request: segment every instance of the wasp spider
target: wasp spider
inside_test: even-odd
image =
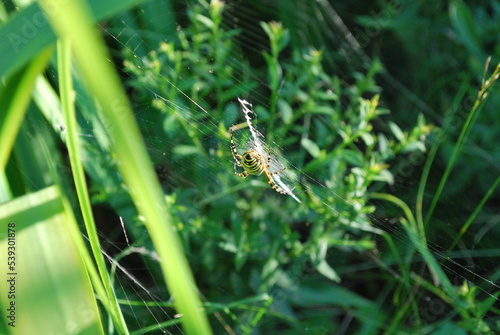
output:
[[[264,173],[270,185],[273,189],[279,193],[284,194],[290,194],[277,185],[272,178],[272,176],[280,173],[286,169],[286,167],[278,171],[272,173],[269,171],[271,159],[271,155],[270,148],[268,148],[268,152],[267,163],[262,155],[255,150],[250,150],[243,153],[243,155],[238,154],[236,146],[233,140],[233,127],[231,127],[230,131],[231,151],[235,162],[234,167],[235,174],[245,179],[249,175],[260,175]],[[244,171],[241,173],[237,173],[236,166],[242,167]]]

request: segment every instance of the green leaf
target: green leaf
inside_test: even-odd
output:
[[[292,120],[293,116],[293,111],[291,107],[285,100],[281,99],[279,99],[277,103],[278,107],[278,109],[285,124],[289,124]]]
[[[203,15],[199,14],[198,13],[195,17],[197,21],[198,21],[210,29],[212,29],[214,26],[214,22],[209,18]]]
[[[326,101],[337,101],[339,100],[339,96],[335,93],[331,91],[316,91],[318,92],[314,92],[314,98]]]
[[[377,137],[378,137],[378,145],[380,153],[383,157],[388,157],[391,153],[391,151],[389,149],[389,144],[388,140],[386,136],[380,133]]]
[[[278,88],[280,82],[283,75],[283,72],[281,67],[279,63],[268,54],[264,52],[264,57],[266,60],[268,67],[268,77],[269,85],[273,88]]]
[[[388,123],[391,130],[391,131],[394,135],[400,142],[404,142],[405,140],[405,136],[403,132],[398,125],[391,121]]]
[[[426,150],[425,144],[423,142],[419,141],[412,141],[407,144],[401,152],[405,153],[408,152],[412,152],[418,150],[422,152],[425,152]]]
[[[335,305],[353,308],[371,308],[376,309],[375,305],[370,301],[354,293],[343,287],[330,283],[332,284],[317,282],[313,285],[302,285],[295,290],[290,296],[294,303],[300,306],[310,306]]]
[[[367,146],[369,147],[373,146],[374,142],[375,142],[374,135],[370,134],[372,133],[365,132],[361,134],[361,137]]]
[[[56,37],[44,14],[41,10],[37,2],[32,2],[13,15],[5,25],[0,28],[0,55],[2,55],[2,60],[0,63],[0,78],[8,75],[19,69],[30,60],[33,56],[38,54],[56,41]],[[95,23],[114,16],[119,13],[135,5],[145,2],[145,0],[111,0],[107,1],[89,0],[88,2]]]
[[[386,169],[384,169],[380,171],[376,176],[372,177],[373,180],[382,181],[386,182],[392,185],[394,182],[394,177],[392,173],[388,170]]]
[[[328,115],[332,115],[336,112],[335,111],[332,107],[326,106],[319,106],[315,105],[308,111],[312,114],[319,114]]]
[[[287,46],[290,40],[290,34],[288,30],[286,29],[285,29],[280,39],[279,40],[278,46],[278,50],[281,51]]]
[[[2,113],[0,116],[0,141],[2,144],[0,148],[0,169],[4,169],[8,159],[11,149],[13,145],[31,98],[31,93],[37,77],[45,68],[52,53],[52,49],[48,49],[38,55],[34,55],[32,62],[6,80],[0,90],[0,106],[2,106]]]
[[[194,155],[200,153],[199,149],[195,146],[191,145],[176,145],[173,150],[173,153],[176,155],[183,156]]]
[[[261,21],[260,24],[260,25],[265,32],[268,36],[272,36],[273,34],[273,33],[268,23],[266,22]]]
[[[493,295],[488,297],[483,301],[477,304],[477,308],[480,316],[484,316],[498,300],[499,294],[500,296],[500,291],[496,291]]]
[[[453,323],[449,321],[448,321],[443,324],[435,331],[430,334],[435,335],[446,335],[450,334],[459,335],[466,335],[467,333],[464,329],[457,326]]]
[[[344,160],[348,163],[355,166],[362,166],[364,162],[363,156],[358,152],[353,150],[347,149],[343,150],[341,154]]]
[[[327,278],[335,282],[341,282],[340,278],[334,269],[324,260],[320,262],[316,268],[318,271],[320,273]]]
[[[238,116],[238,111],[239,113],[238,107],[236,104],[231,102],[231,103],[226,104],[225,108],[224,109],[224,117],[223,115],[224,123],[224,127],[223,132],[219,132],[225,135],[227,132],[229,127],[230,127],[235,123]]]
[[[460,0],[455,0],[450,3],[449,10],[449,14],[451,22],[457,33],[461,41],[469,50],[471,52],[478,56],[482,56],[483,52],[482,50],[480,38],[477,29],[477,23],[472,14],[470,10],[464,2]]]
[[[303,138],[301,141],[301,145],[307,150],[309,154],[315,158],[316,158],[320,155],[320,151],[319,147],[316,143],[311,140],[307,138]]]
[[[16,300],[9,299],[7,294],[0,295],[1,306],[9,306],[11,301],[15,301],[18,318],[15,324],[16,334],[68,334],[68,324],[80,334],[103,334],[97,304],[82,257],[85,249],[84,243],[80,234],[73,214],[65,203],[57,187],[53,186],[0,205],[0,221],[2,225],[0,232],[0,250],[3,255],[7,255],[7,245],[15,245],[17,258],[15,268],[10,271],[19,274],[10,276],[16,280]],[[0,292],[8,292],[8,283],[3,276],[0,285]],[[23,318],[22,315],[30,315],[29,320]],[[7,233],[10,233],[8,244]],[[81,316],[84,310],[85,317]]]

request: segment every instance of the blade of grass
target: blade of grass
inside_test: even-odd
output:
[[[88,7],[79,1],[74,1],[62,3],[56,0],[41,0],[41,5],[50,21],[60,37],[70,39],[75,58],[89,86],[102,107],[107,122],[113,150],[116,154],[120,171],[130,189],[130,193],[139,211],[144,216],[144,223],[149,232],[154,245],[161,259],[160,264],[168,286],[178,310],[182,315],[183,326],[187,334],[211,334],[207,319],[202,312],[197,290],[179,239],[173,228],[173,221],[167,209],[150,160],[146,152],[129,103],[121,86],[118,76],[109,63],[109,57],[103,41],[98,35],[92,24]]]
[[[66,187],[64,192],[59,191],[66,180],[61,178],[61,169],[56,168],[62,165],[60,158],[56,153],[57,149],[47,125],[43,123],[42,116],[35,111],[30,111],[29,122],[22,122],[22,130],[18,134],[14,148],[15,162],[16,168],[8,172],[9,181],[12,185],[20,182],[24,184],[23,191],[34,189],[38,191],[47,189],[46,185],[51,185],[55,182],[60,188],[56,191],[60,199],[47,200],[52,198],[45,194],[39,198],[34,197],[29,201],[23,203],[22,215],[17,217],[19,231],[29,228],[41,221],[48,220],[51,214],[50,209],[58,211],[53,208],[59,206],[59,200],[63,202],[66,215],[65,225],[69,230],[73,242],[85,263],[87,275],[92,281],[97,297],[107,297],[96,270],[92,259],[88,253],[77,224],[74,219],[72,210],[66,197],[72,195],[67,191],[74,192]],[[106,310],[110,309],[107,299],[101,299],[102,304]],[[45,201],[43,207],[34,200]],[[20,173],[18,178],[13,177],[12,173]],[[44,234],[40,233],[39,239],[44,239]],[[57,244],[53,246],[59,252]],[[90,298],[95,301],[94,295]],[[30,122],[34,124],[30,128]]]
[[[500,176],[498,176],[494,183],[492,185],[488,190],[474,211],[469,218],[464,224],[455,238],[449,247],[448,251],[454,250],[453,249],[472,223],[479,213],[488,199],[489,199],[500,182]]]
[[[425,163],[420,181],[418,187],[417,195],[415,205],[416,218],[418,226],[420,230],[425,231],[426,227],[424,224],[423,213],[423,204],[424,200],[425,188],[427,184],[428,176],[429,176],[434,159],[439,149],[440,143],[438,142],[433,145],[430,150]]]
[[[11,301],[15,302],[17,318],[14,323],[15,327],[9,327],[9,334],[61,334],[74,333],[92,335],[104,334],[100,321],[99,312],[82,259],[71,235],[70,227],[76,223],[72,214],[63,204],[63,200],[56,186],[52,186],[13,200],[0,206],[0,222],[2,222],[0,233],[0,250],[3,255],[7,255],[7,245],[15,246],[16,264],[8,276],[15,279],[15,299],[8,298],[6,293],[0,296],[2,306],[9,306]],[[4,269],[1,274],[0,287],[1,292],[8,292],[6,278],[8,272]],[[6,234],[8,222],[12,223],[8,243]]]
[[[457,158],[469,134],[473,127],[483,105],[482,103],[487,97],[488,90],[499,77],[500,69],[500,64],[498,64],[492,75],[487,80],[483,80],[481,88],[478,93],[478,96],[466,120],[447,165],[426,215],[424,223],[425,227],[427,225],[440,198],[445,185]],[[486,78],[486,73],[489,63],[489,58],[485,66],[485,73],[483,78]]]
[[[427,246],[427,243],[424,236],[419,233],[418,227],[414,217],[409,207],[402,201],[396,197],[388,194],[375,193],[370,196],[374,199],[379,199],[391,202],[401,208],[405,214],[407,220],[401,220],[401,223],[411,241],[414,246],[422,256],[430,271],[443,287],[444,291],[447,293],[451,300],[455,302],[458,307],[460,303],[459,299],[448,278],[432,255]]]
[[[44,136],[36,143],[37,149],[41,151],[47,162],[47,166],[49,170],[53,180],[58,187],[59,194],[66,213],[70,218],[66,223],[72,238],[73,242],[78,250],[85,264],[88,277],[91,279],[95,293],[94,300],[99,299],[105,310],[112,311],[112,307],[108,299],[105,299],[106,295],[106,292],[98,272],[94,265],[94,261],[87,250],[87,246],[83,238],[78,225],[74,217],[70,203],[64,191],[63,185],[65,181],[58,172],[57,167],[63,164],[54,159],[54,146],[51,147],[47,141],[47,136]]]
[[[0,28],[0,53],[2,57],[0,64],[0,78],[11,74],[19,69],[36,55],[55,42],[56,37],[41,10],[37,2],[33,2],[12,15],[5,25]],[[106,1],[90,0],[89,2],[94,23],[115,16],[119,13],[135,5],[145,2],[147,0],[110,0]]]
[[[0,105],[4,111],[0,116],[0,143],[3,143],[0,147],[0,169],[4,170],[8,158],[17,135],[27,107],[31,99],[31,94],[36,78],[45,68],[53,51],[51,48],[44,51],[34,58],[32,62],[25,68],[8,78],[6,83],[0,94]]]
[[[429,174],[436,155],[443,139],[443,137],[438,135],[436,142],[432,146],[430,150],[423,169],[422,175],[419,182],[415,206],[415,210],[417,223],[421,230],[425,231],[426,227],[424,223],[423,215],[424,197],[426,187]],[[466,78],[462,83],[459,92],[455,96],[452,106],[458,106],[463,99],[467,93],[468,89],[470,85],[470,79]],[[459,108],[455,107],[448,114],[452,117],[454,113],[452,113]]]
[[[128,333],[127,327],[119,306],[115,293],[111,284],[111,280],[106,268],[106,264],[103,256],[101,252],[101,248],[97,231],[91,208],[90,199],[87,190],[87,184],[85,179],[84,170],[80,160],[78,148],[79,148],[78,138],[76,132],[76,119],[74,105],[74,94],[72,82],[71,65],[70,44],[68,40],[59,40],[57,49],[58,55],[58,72],[60,81],[60,93],[63,113],[66,127],[67,145],[70,163],[82,215],[95,261],[97,265],[102,282],[106,291],[111,309],[109,311],[114,321],[114,324],[123,335]]]

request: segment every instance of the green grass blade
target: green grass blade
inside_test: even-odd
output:
[[[424,223],[423,213],[424,211],[424,198],[425,190],[428,180],[432,165],[442,141],[444,141],[445,137],[440,135],[444,133],[440,133],[437,137],[436,142],[432,146],[430,150],[424,166],[422,174],[420,179],[418,188],[416,201],[415,206],[416,218],[418,226],[425,232],[426,227]],[[467,78],[467,80],[464,80],[460,88],[459,93],[455,95],[454,100],[452,104],[453,107],[450,111],[445,117],[446,118],[452,119],[455,111],[457,110],[460,103],[466,95],[468,89],[470,85],[470,79]]]
[[[448,249],[450,251],[454,248],[463,235],[467,230],[477,216],[480,212],[484,205],[491,196],[496,188],[500,182],[500,176],[498,176],[479,203],[469,218],[464,224],[455,238]]]
[[[374,193],[370,197],[394,203],[404,211],[407,220],[401,220],[402,225],[415,248],[416,248],[423,258],[429,269],[434,275],[436,279],[440,282],[444,290],[452,300],[456,302],[457,306],[459,305],[458,297],[450,281],[429,250],[424,236],[419,231],[416,221],[409,207],[401,200],[391,195],[387,194]]]
[[[206,317],[202,311],[195,284],[179,240],[173,229],[172,218],[168,212],[150,160],[145,150],[128,101],[122,88],[118,77],[110,65],[104,43],[93,27],[90,16],[90,10],[83,4],[77,1],[68,2],[63,4],[54,0],[45,0],[40,2],[55,29],[60,37],[67,38],[71,41],[76,60],[89,86],[102,107],[108,126],[108,132],[112,141],[112,147],[119,162],[120,170],[128,186],[139,211],[145,217],[145,225],[149,232],[156,250],[162,260],[161,265],[167,284],[178,310],[182,315],[183,326],[187,334],[211,334]]]
[[[51,49],[47,49],[38,56],[24,69],[18,72],[8,79],[0,94],[0,105],[4,111],[0,116],[0,143],[3,143],[0,147],[0,169],[4,169],[25,113],[27,107],[31,99],[31,93],[37,76],[45,69],[52,51]]]
[[[487,80],[483,80],[482,86],[478,93],[477,98],[467,118],[456,143],[453,151],[434,196],[425,218],[424,225],[427,225],[439,200],[445,185],[461,150],[478,117],[484,101],[487,98],[489,89],[498,78],[500,71],[500,65],[499,63],[491,76]],[[489,63],[489,59],[486,64],[486,68]]]
[[[63,113],[66,127],[67,145],[70,161],[73,176],[81,210],[92,251],[97,266],[112,309],[109,311],[114,320],[114,324],[122,334],[127,334],[128,331],[115,294],[112,286],[111,281],[102,252],[96,227],[92,212],[84,170],[79,157],[79,146],[76,128],[77,123],[75,114],[71,67],[70,42],[61,40],[58,44],[58,70],[60,82],[60,93]]]
[[[0,53],[2,57],[0,64],[0,78],[11,74],[32,59],[33,55],[37,54],[41,52],[50,45],[56,41],[56,37],[46,18],[37,3],[34,2],[23,8],[9,19],[5,25],[0,28]],[[135,5],[145,2],[145,0],[110,0],[106,1],[92,0],[89,3],[94,23],[107,18],[112,17],[125,10]]]
[[[0,302],[3,307],[8,306],[15,301],[15,327],[8,326],[8,334],[66,334],[70,332],[77,334],[104,334],[100,320],[99,313],[82,258],[73,240],[69,225],[76,225],[73,215],[66,210],[57,187],[50,187],[0,205],[0,253],[7,256],[7,246],[15,245],[15,264],[12,269],[6,269],[4,264],[0,277],[0,292],[10,291],[5,276],[15,278],[15,298],[9,298],[7,294],[0,295]],[[10,233],[7,229],[8,223],[15,223],[11,227]],[[7,240],[7,232],[11,234]]]

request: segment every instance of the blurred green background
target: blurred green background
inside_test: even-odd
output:
[[[3,2],[0,53],[7,56],[0,66],[2,114],[2,157],[6,163],[2,181],[2,225],[13,218],[30,221],[11,199],[31,195],[56,183],[65,206],[42,205],[77,221],[83,235],[64,233],[60,240],[78,250],[83,261],[70,270],[53,257],[61,246],[40,234],[41,258],[53,260],[37,272],[62,280],[66,272],[80,273],[82,301],[93,301],[92,333],[192,333],[177,305],[183,296],[165,283],[157,244],[139,201],[122,169],[137,159],[131,151],[130,163],[116,151],[115,122],[136,121],[143,141],[134,145],[148,152],[165,198],[164,204],[187,257],[197,288],[188,287],[200,300],[214,334],[492,334],[500,332],[498,217],[500,169],[500,101],[497,81],[500,71],[500,3],[496,1],[463,2],[399,1],[355,2],[301,1],[157,1],[90,3],[91,13],[109,53],[87,47],[89,57],[107,58],[118,74],[135,117],[128,117],[122,101],[112,100],[113,120],[77,61],[71,68],[79,152],[84,170],[99,242],[93,262],[88,254],[97,244],[83,227],[84,205],[77,198],[74,184],[75,166],[69,163],[64,101],[60,48],[40,53],[57,39],[36,3]],[[238,97],[253,104],[254,124],[272,150],[271,170],[287,167],[281,176],[300,202],[272,190],[263,176],[235,177],[228,130],[232,125],[239,155],[254,145]],[[65,323],[67,332],[83,333],[84,324],[75,316],[62,316],[53,323]],[[43,296],[71,309],[79,306],[76,301],[71,307],[55,288],[43,290]],[[39,229],[47,222],[34,217],[24,229]],[[66,12],[45,10],[52,25]],[[34,232],[26,233],[24,247],[29,249]],[[2,333],[16,334],[2,319]],[[27,282],[22,292],[39,292]],[[177,271],[168,260],[163,271]],[[7,244],[2,231],[2,254]],[[8,300],[0,297],[2,310]],[[96,294],[88,293],[89,281]],[[100,280],[92,266],[100,268]],[[204,323],[195,315],[190,321]],[[182,257],[174,252],[168,258]]]

